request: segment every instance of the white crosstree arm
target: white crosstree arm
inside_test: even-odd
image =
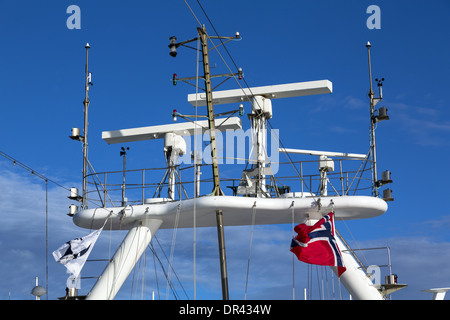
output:
[[[219,91],[214,91],[212,95],[213,97],[213,104],[216,105],[234,103],[240,103],[247,100],[249,98],[256,96],[262,96],[269,99],[287,98],[323,94],[332,93],[332,83],[328,80],[321,80],[317,81],[301,82],[287,84],[264,86],[249,88],[238,89]],[[188,94],[188,102],[195,106],[206,106],[206,93]]]
[[[152,126],[126,129],[102,132],[102,139],[109,144],[121,143],[159,139],[165,138],[166,133],[175,133],[181,136],[190,135],[194,135],[197,129],[199,134],[202,134],[204,130],[208,130],[208,122],[206,121],[189,122]],[[227,119],[215,119],[216,128],[220,130],[237,130],[242,129],[241,119],[238,117],[231,117]]]
[[[321,156],[342,157],[352,158],[359,159],[365,159],[366,155],[364,154],[348,153],[341,152],[319,151],[313,150],[295,149],[283,148],[279,148],[278,152],[288,153],[299,154],[310,155]]]

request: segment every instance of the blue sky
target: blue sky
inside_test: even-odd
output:
[[[449,72],[448,15],[450,4],[447,0],[419,1],[313,1],[254,2],[234,1],[201,3],[221,35],[232,35],[239,30],[243,40],[226,45],[237,65],[243,68],[247,84],[257,86],[327,79],[333,82],[333,94],[274,101],[273,127],[279,129],[284,145],[291,148],[366,153],[368,149],[368,79],[366,41],[372,42],[372,64],[374,77],[385,77],[383,105],[389,109],[390,120],[380,123],[377,130],[379,172],[386,170],[392,171],[394,200],[385,215],[374,219],[348,222],[337,226],[347,237],[356,239],[360,247],[390,246],[394,274],[410,286],[393,296],[397,299],[429,299],[430,295],[419,290],[450,285],[450,243],[446,185],[450,177],[446,167],[450,143],[450,117],[447,78]],[[81,186],[81,147],[68,138],[72,127],[82,127],[83,118],[85,43],[90,42],[90,64],[94,85],[91,89],[89,114],[90,160],[97,171],[122,170],[122,160],[119,156],[119,145],[108,145],[101,140],[101,131],[171,123],[172,108],[187,113],[193,110],[186,100],[186,95],[195,89],[187,85],[173,86],[170,79],[175,71],[180,77],[195,75],[195,52],[181,48],[176,60],[168,55],[169,36],[176,35],[180,40],[195,37],[197,23],[183,1],[150,2],[146,1],[52,1],[40,2],[28,1],[1,1],[0,6],[0,68],[2,72],[0,114],[0,150],[66,187]],[[37,275],[45,282],[45,185],[41,180],[3,158],[0,162],[1,218],[0,247],[9,258],[0,260],[0,299],[31,299],[30,291]],[[273,293],[284,299],[292,299],[292,260],[287,248],[292,233],[287,226],[255,227],[252,254],[253,278],[249,278],[249,298],[271,299]],[[198,298],[220,299],[220,288],[215,229],[199,230],[199,237]],[[70,203],[66,190],[49,183],[49,251],[54,250],[64,242],[88,232],[74,226],[66,214]],[[227,229],[231,298],[242,299],[248,250],[239,250],[241,242],[249,243],[250,227]],[[184,280],[192,299],[192,230],[179,230],[175,254],[179,254],[175,269]],[[128,167],[133,168],[164,166],[162,154],[153,157],[155,150],[161,150],[161,142],[129,143]],[[49,299],[54,299],[64,293],[65,269],[49,259]],[[371,30],[366,27],[367,7],[374,4],[381,8],[381,29]],[[69,30],[66,25],[68,5],[77,4],[81,10],[81,29]],[[100,258],[108,250],[110,235],[104,232],[94,253]],[[297,293],[301,297],[304,283],[305,266],[296,265]],[[198,18],[212,34],[212,29],[196,2],[188,1]],[[127,300],[136,286],[130,281],[118,295]],[[170,251],[171,231],[162,231],[160,237]],[[217,65],[215,72],[227,72],[218,56],[213,56]],[[208,283],[205,273],[217,273],[217,283]],[[98,273],[101,267],[89,265],[85,273]],[[118,243],[121,235],[112,234],[112,242]],[[145,278],[151,279],[153,268],[148,268]],[[147,266],[154,263],[149,252]],[[84,291],[92,284],[82,283]]]

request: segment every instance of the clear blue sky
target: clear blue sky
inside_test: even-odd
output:
[[[340,229],[345,233],[348,226],[360,246],[390,246],[394,273],[410,286],[393,297],[399,299],[430,299],[430,295],[419,290],[450,285],[450,246],[447,185],[450,177],[447,169],[450,141],[450,114],[447,82],[449,71],[448,15],[450,4],[447,0],[415,1],[265,1],[201,2],[221,35],[241,34],[243,40],[226,45],[237,65],[243,68],[247,84],[254,86],[327,79],[333,82],[333,95],[274,101],[275,115],[270,124],[279,130],[285,147],[363,153],[368,151],[368,86],[366,41],[372,42],[372,62],[374,77],[385,77],[383,105],[389,109],[390,120],[380,123],[377,130],[379,171],[391,170],[394,183],[391,187],[395,200],[385,215],[369,220],[349,222]],[[83,118],[85,43],[90,42],[90,67],[94,84],[90,93],[90,160],[97,171],[120,170],[122,165],[118,145],[108,145],[100,139],[102,131],[170,123],[172,108],[187,113],[193,110],[186,100],[186,95],[195,89],[187,85],[173,86],[170,79],[175,71],[179,76],[195,76],[195,52],[182,48],[176,60],[168,55],[169,36],[175,35],[181,40],[195,37],[197,22],[183,1],[150,2],[141,0],[96,2],[86,1],[5,1],[0,2],[0,93],[0,150],[67,187],[79,186],[81,178],[81,147],[68,139],[72,127],[82,127]],[[0,299],[30,299],[35,275],[45,282],[45,187],[42,181],[0,157],[0,200],[1,206],[0,249],[8,254],[0,262]],[[255,276],[249,279],[249,297],[270,299],[273,292],[286,299],[291,299],[291,261],[288,249],[291,233],[289,227],[256,227],[252,266]],[[49,183],[49,251],[54,250],[65,241],[86,234],[87,230],[76,228],[65,214],[70,204],[65,190]],[[204,254],[198,268],[198,298],[220,299],[220,288],[215,230],[198,230],[203,237]],[[230,261],[231,298],[242,299],[248,250],[239,250],[241,241],[249,241],[249,228],[227,229],[227,245]],[[164,166],[160,143],[130,143],[129,168]],[[190,268],[192,231],[183,230],[177,236],[180,275],[188,279],[193,275]],[[65,269],[50,259],[49,299],[54,299],[64,293]],[[374,4],[381,8],[381,29],[371,30],[366,27],[367,7]],[[68,30],[66,8],[73,3],[81,8],[81,29]],[[198,18],[212,34],[212,29],[196,2],[188,1]],[[206,283],[202,275],[208,272],[217,273],[217,283]],[[105,233],[97,250],[108,250],[109,236]],[[171,233],[163,231],[160,238],[170,247]],[[129,299],[132,284],[128,284],[119,297]],[[216,60],[218,72],[225,71],[221,60]],[[185,280],[189,291],[192,299],[192,280]],[[301,297],[303,281],[296,286]],[[120,236],[112,235],[113,242],[118,243]],[[149,252],[147,266],[154,263]],[[153,265],[145,276],[150,279]],[[303,270],[295,278],[301,281]],[[100,271],[89,265],[93,273]]]

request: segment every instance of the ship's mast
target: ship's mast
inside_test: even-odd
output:
[[[197,28],[201,42],[202,54],[206,94],[207,110],[207,115],[209,127],[211,151],[212,167],[213,180],[214,184],[213,195],[220,196],[224,194],[220,187],[219,169],[218,164],[216,143],[215,126],[214,120],[215,118],[212,100],[212,93],[211,78],[207,40],[208,40],[206,31],[204,26],[201,28]],[[216,214],[218,237],[221,275],[222,291],[223,300],[229,300],[228,282],[225,245],[223,222],[223,215],[222,210],[216,210]]]
[[[88,95],[89,89],[89,85],[91,84],[90,75],[88,66],[89,51],[90,47],[88,42],[85,47],[86,49],[86,55],[85,78],[85,98],[83,102],[84,106],[84,126],[83,133],[84,131],[83,146],[83,166],[82,173],[83,177],[82,196],[82,208],[86,208],[87,179],[86,177],[87,173],[88,159],[88,109],[90,101]]]
[[[213,180],[214,184],[213,195],[222,196],[223,192],[220,187],[219,169],[218,164],[217,153],[216,140],[215,125],[214,121],[215,117],[212,99],[212,90],[209,57],[208,42],[207,44],[208,39],[206,31],[204,26],[201,28],[197,28],[198,32],[201,42],[201,46],[204,74],[207,108],[207,115],[210,132],[211,153],[212,165]]]
[[[373,182],[373,194],[376,198],[378,196],[377,179],[377,167],[376,150],[375,131],[374,112],[375,106],[378,101],[374,98],[374,94],[372,84],[372,79],[371,60],[370,51],[371,45],[369,41],[366,46],[368,50],[369,79],[370,87],[369,91],[370,107],[370,147],[373,164],[373,178],[372,176]]]
[[[376,79],[379,90],[379,97],[375,99],[372,82],[371,58],[370,51],[371,45],[369,41],[366,45],[368,52],[369,79],[370,87],[368,95],[370,100],[370,122],[371,120],[370,129],[370,148],[373,164],[372,175],[373,182],[372,189],[373,196],[378,197],[378,189],[381,185],[381,180],[379,183],[377,176],[377,163],[376,148],[375,129],[377,122],[388,119],[387,115],[381,115],[380,111],[386,110],[386,108],[380,108],[379,110],[375,110],[375,106],[383,99],[382,93],[382,89],[384,78],[380,79]],[[377,115],[375,111],[379,112]]]
[[[171,37],[169,46],[170,50],[170,55],[174,57],[177,55],[177,48],[190,42],[200,40],[204,75],[205,86],[207,113],[207,119],[209,128],[212,166],[213,182],[214,186],[213,187],[212,195],[217,196],[223,196],[224,194],[220,187],[219,166],[218,167],[215,120],[215,116],[213,104],[211,77],[209,58],[208,39],[224,39],[228,40],[240,38],[238,34],[234,37],[208,36],[206,30],[205,26],[197,27],[198,37],[193,39],[177,43],[176,37]],[[229,300],[225,243],[223,223],[223,213],[220,209],[216,211],[217,228],[218,234],[219,252],[221,272],[222,294],[223,300]],[[184,81],[192,78],[177,79],[175,73],[174,76],[173,81],[175,85],[177,80],[182,80]],[[239,74],[239,72],[235,74],[219,75],[220,76],[224,76],[231,77]],[[178,115],[174,111],[174,116]]]

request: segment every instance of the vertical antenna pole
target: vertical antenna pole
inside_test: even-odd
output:
[[[222,294],[223,300],[229,300],[228,284],[227,269],[226,256],[225,243],[223,223],[223,214],[222,210],[216,210],[217,227],[218,233],[219,250],[220,260],[221,276],[222,290]]]
[[[221,196],[223,193],[220,187],[219,170],[217,156],[215,129],[215,118],[212,99],[212,90],[210,69],[207,40],[208,40],[205,28],[197,28],[201,40],[203,64],[205,84],[208,118],[210,133],[212,168],[214,187],[212,195]],[[216,210],[217,228],[218,232],[219,252],[221,272],[222,294],[223,300],[229,300],[226,257],[222,210]]]
[[[374,94],[372,84],[372,79],[371,60],[370,51],[371,45],[369,41],[366,46],[368,50],[369,77],[370,85],[369,97],[370,99],[370,120],[371,124],[370,131],[370,136],[371,142],[370,140],[371,147],[370,145],[371,150],[373,165],[373,182],[372,191],[374,196],[378,198],[378,192],[377,169],[376,147],[375,134],[375,123],[374,110],[376,103],[374,98]]]
[[[215,131],[215,118],[212,99],[212,92],[211,77],[209,60],[207,40],[207,34],[205,28],[197,28],[201,40],[203,60],[204,75],[205,81],[205,86],[207,107],[208,119],[210,134],[211,154],[213,178],[214,186],[213,195],[223,195],[220,185],[219,170],[217,156],[216,138]]]
[[[121,205],[124,207],[126,203],[125,199],[125,195],[126,183],[125,185],[126,179],[126,163],[127,151],[125,150],[129,150],[129,147],[126,148],[122,147],[120,152],[120,156],[123,156],[123,176],[122,191],[122,200]]]
[[[87,182],[86,178],[87,172],[88,150],[88,107],[90,102],[88,97],[89,87],[88,54],[90,46],[88,42],[85,47],[86,49],[86,55],[85,78],[85,99],[83,103],[84,105],[84,129],[83,152],[83,171],[82,173],[83,177],[82,200],[82,206],[85,210],[87,208],[86,204]]]

